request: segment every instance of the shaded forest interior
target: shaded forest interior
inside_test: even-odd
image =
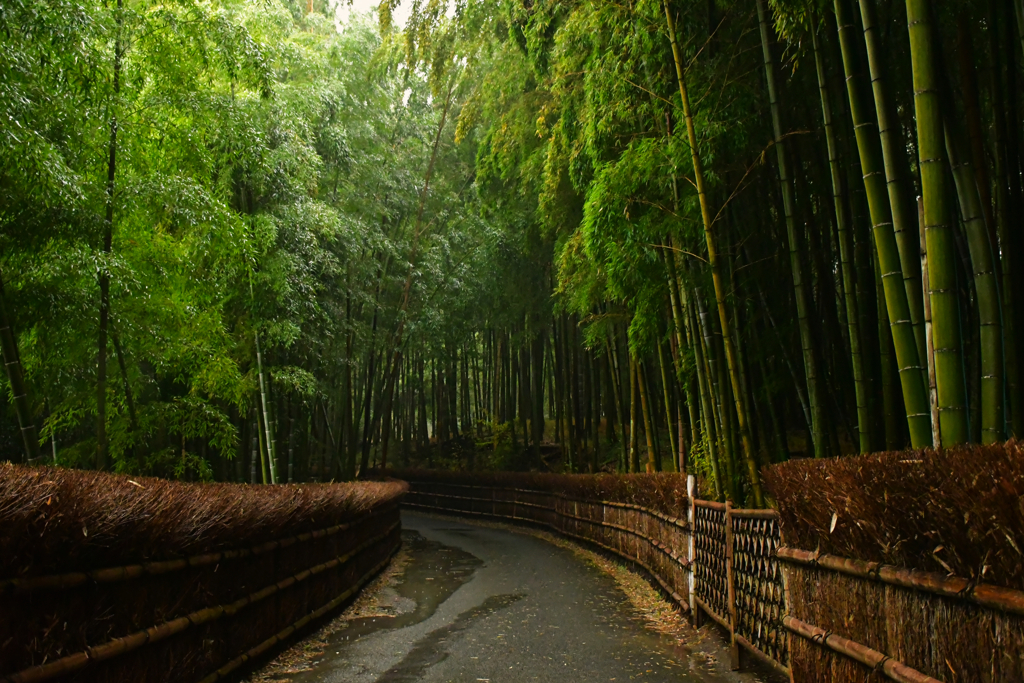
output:
[[[701,476],[711,497],[762,507],[761,467],[793,458],[1001,441],[1024,434],[1024,392],[1017,330],[1024,329],[1024,87],[1024,0],[634,0],[628,1],[386,0],[368,16],[324,0],[194,2],[10,0],[0,13],[0,346],[6,367],[0,453],[10,460],[179,478],[270,483],[350,479],[387,465],[578,472],[686,471]]]

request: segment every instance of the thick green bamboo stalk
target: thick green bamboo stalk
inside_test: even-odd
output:
[[[824,457],[827,452],[827,443],[824,434],[824,408],[821,400],[820,365],[811,327],[809,298],[799,251],[799,233],[796,223],[795,195],[792,178],[789,173],[785,139],[782,131],[781,116],[767,17],[764,7],[764,0],[756,0],[764,65],[771,112],[788,245],[790,266],[795,298],[808,398],[811,411],[811,430],[815,457]]]
[[[867,384],[861,348],[860,314],[857,296],[853,258],[854,253],[846,194],[845,179],[841,166],[823,60],[819,47],[817,32],[812,32],[812,43],[815,59],[833,190],[833,200],[837,225],[842,277],[845,298],[846,318],[849,334],[850,352],[857,410],[859,450],[862,454],[873,451],[871,421],[870,393]]]
[[[885,183],[880,142],[869,95],[864,86],[856,43],[860,39],[855,33],[849,0],[835,0],[837,23],[851,112],[861,164],[878,264],[881,271],[887,312],[892,334],[907,420],[913,447],[919,448],[931,445],[931,431],[926,379],[918,344],[914,332],[898,248],[893,229],[891,209]]]
[[[918,145],[924,212],[924,224],[928,264],[929,294],[931,301],[933,341],[935,350],[935,366],[942,446],[951,446],[969,441],[960,333],[960,319],[956,275],[954,231],[955,216],[952,204],[952,194],[947,177],[948,171],[943,128],[941,94],[942,81],[938,65],[938,52],[941,48],[933,21],[932,0],[906,0],[907,16],[910,39]]]
[[[875,0],[859,0],[866,49],[873,93],[886,180],[892,215],[893,227],[899,252],[905,287],[919,355],[923,357],[925,346],[923,322],[923,297],[919,234],[914,197],[908,174],[905,144],[894,103],[890,95],[885,64],[892,57],[883,50],[876,22]]]
[[[1003,340],[999,292],[994,260],[994,250],[985,221],[976,175],[964,149],[965,145],[948,121],[945,127],[946,146],[962,213],[977,295],[977,308],[980,326],[981,382],[981,443],[995,443],[1004,440]]]
[[[674,21],[666,0],[663,4],[668,32],[672,48],[674,62],[694,171],[694,181],[698,196],[715,293],[721,324],[730,379],[732,385],[738,423],[754,504],[763,508],[765,503],[756,459],[749,429],[749,420],[744,408],[736,363],[736,355],[733,346],[725,289],[706,188],[706,181],[698,147],[697,139],[684,75],[682,56],[676,39]]]

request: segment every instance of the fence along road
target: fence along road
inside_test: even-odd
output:
[[[802,551],[782,548],[778,515],[774,510],[734,510],[730,504],[696,499],[695,479],[689,477],[685,520],[635,505],[609,501],[576,499],[556,492],[439,481],[411,481],[404,507],[451,511],[484,518],[495,518],[547,527],[563,535],[597,545],[644,568],[699,627],[706,616],[728,631],[731,668],[740,669],[742,651],[794,680],[808,680],[803,671],[791,671],[791,652],[794,636],[851,662],[856,662],[900,683],[940,683],[880,651],[803,621],[794,615],[781,561],[822,566],[827,558],[803,558]],[[1014,611],[1024,604],[1024,592],[986,590],[983,595]],[[936,593],[935,580],[912,570],[907,581]],[[843,572],[852,573],[857,562],[838,558]],[[886,581],[884,567],[865,575]]]
[[[273,674],[273,681],[371,683],[466,681],[565,683],[611,681],[730,683],[765,681],[765,676],[730,671],[728,647],[720,640],[693,632],[693,642],[684,643],[646,628],[612,578],[568,551],[531,535],[404,511],[402,521],[409,562],[398,577],[378,594],[379,603],[391,606],[396,616],[361,619],[338,631],[326,648],[328,655],[303,674]]]

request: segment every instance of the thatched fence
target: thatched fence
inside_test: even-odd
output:
[[[855,507],[848,502],[859,495],[897,501],[903,516],[915,516],[916,508],[898,493],[907,476],[866,494],[862,483],[827,474],[831,466],[883,476],[893,468],[885,455],[861,458],[788,464],[768,478],[781,510],[744,510],[698,498],[691,478],[688,495],[679,493],[685,479],[678,475],[587,476],[543,475],[481,475],[427,472],[397,473],[411,484],[403,506],[541,526],[599,547],[642,567],[698,626],[707,617],[728,631],[734,669],[741,666],[741,652],[755,657],[798,682],[860,683],[866,680],[893,680],[907,683],[1024,681],[1024,591],[980,582],[984,570],[972,579],[884,564],[881,560],[868,561],[785,547],[783,543],[807,542],[812,530],[836,537],[838,522],[831,522],[837,501],[845,501],[841,523],[856,528]],[[1024,519],[1024,508],[1018,497],[1008,509],[1000,498],[1001,514]],[[930,482],[918,504],[927,504],[942,493]],[[1017,544],[1009,522],[998,549]],[[1024,480],[1003,477],[996,486],[1019,486]],[[979,550],[994,563],[1001,562],[1000,552]],[[808,521],[824,508],[822,529]],[[806,486],[784,486],[804,477]],[[901,536],[893,529],[887,539]],[[970,455],[977,469],[977,453]]]
[[[308,624],[343,604],[382,568],[401,542],[398,502],[407,486],[396,482],[337,485],[254,487],[220,484],[198,485],[65,470],[0,465],[0,681],[14,683],[41,681],[215,681],[224,679]]]

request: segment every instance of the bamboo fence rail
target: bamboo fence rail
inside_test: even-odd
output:
[[[792,638],[798,638],[879,673],[889,679],[909,683],[935,683],[939,681],[879,651],[801,620],[793,612],[793,602],[788,591],[789,574],[803,567],[832,571],[866,580],[953,599],[1008,614],[1024,614],[1024,592],[972,583],[968,580],[783,547],[778,514],[772,510],[736,510],[730,504],[699,500],[694,495],[695,485],[691,480],[685,520],[635,505],[609,501],[576,499],[556,492],[459,483],[410,481],[410,490],[402,504],[412,508],[452,512],[539,526],[600,547],[643,568],[699,627],[706,616],[728,630],[733,668],[739,668],[741,652],[746,652],[794,680],[810,680],[791,668]]]

